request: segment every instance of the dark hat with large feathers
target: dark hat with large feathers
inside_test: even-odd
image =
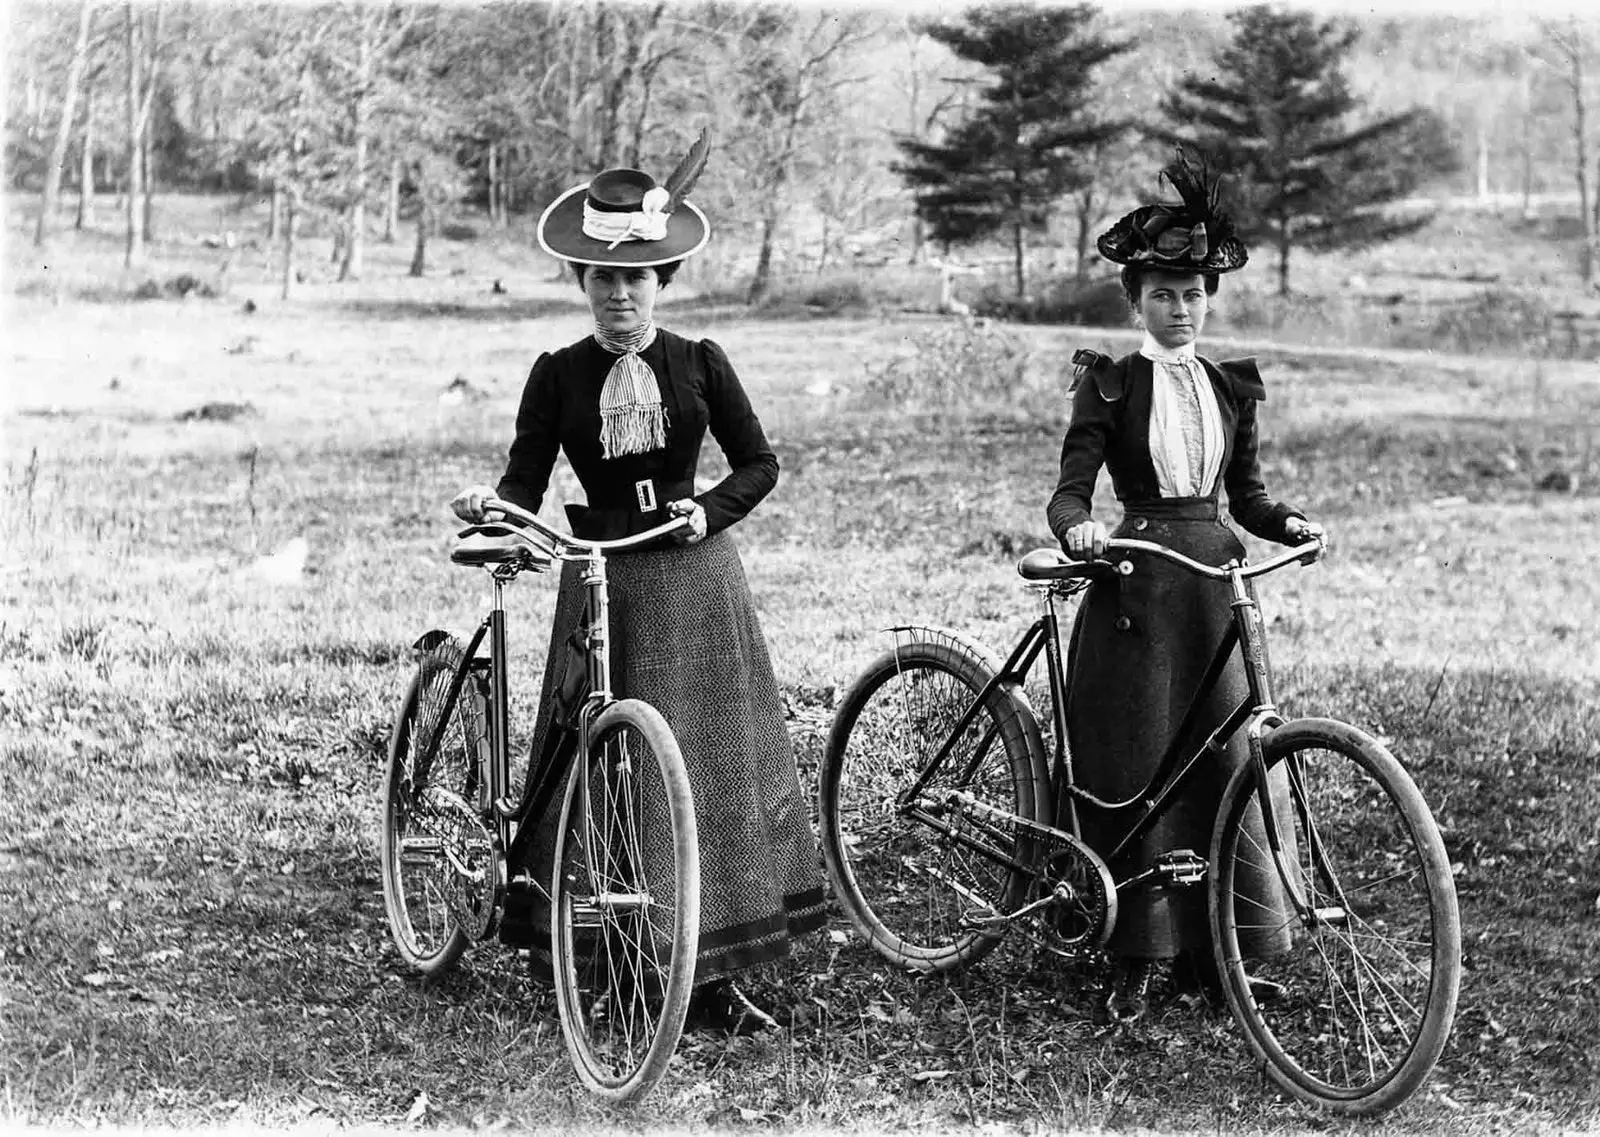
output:
[[[1178,273],[1222,274],[1243,267],[1248,259],[1248,251],[1234,232],[1234,224],[1219,206],[1219,179],[1213,177],[1202,158],[1196,166],[1180,149],[1175,160],[1160,172],[1178,194],[1179,202],[1147,205],[1125,215],[1097,239],[1097,247],[1102,256],[1115,263],[1150,267]]]

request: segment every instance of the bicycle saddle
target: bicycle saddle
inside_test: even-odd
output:
[[[1113,566],[1107,561],[1079,561],[1070,559],[1060,549],[1040,548],[1027,553],[1018,563],[1018,572],[1026,580],[1098,579],[1114,574]]]
[[[553,560],[550,556],[537,553],[524,542],[508,534],[489,534],[481,532],[467,532],[451,550],[450,558],[453,563],[480,567],[526,560],[528,567],[540,570],[549,567]]]

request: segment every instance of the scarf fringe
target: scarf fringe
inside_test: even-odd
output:
[[[665,428],[666,420],[665,409],[659,402],[654,405],[629,404],[602,410],[601,440],[604,458],[612,458],[664,448],[666,444]]]

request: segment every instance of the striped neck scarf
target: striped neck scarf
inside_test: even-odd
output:
[[[634,332],[616,335],[597,327],[594,333],[595,341],[607,351],[618,356],[605,379],[600,398],[601,428],[600,438],[604,457],[608,459],[665,448],[666,417],[656,374],[638,355],[655,341],[657,331],[653,321],[646,321]]]

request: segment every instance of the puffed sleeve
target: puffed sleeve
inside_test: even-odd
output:
[[[1243,528],[1261,538],[1282,543],[1286,538],[1284,527],[1288,517],[1305,517],[1299,510],[1269,498],[1262,479],[1258,454],[1259,448],[1258,403],[1266,394],[1253,358],[1222,362],[1217,365],[1230,380],[1238,404],[1238,417],[1231,460],[1223,475],[1231,515]]]
[[[779,469],[777,457],[768,442],[760,422],[723,348],[709,339],[701,341],[705,366],[704,395],[708,410],[710,431],[727,458],[731,472],[709,490],[695,496],[706,512],[708,535],[727,528],[745,517],[776,485]]]
[[[1064,544],[1067,531],[1074,526],[1091,518],[1092,498],[1111,432],[1117,403],[1105,397],[1099,384],[1092,377],[1079,382],[1075,389],[1071,420],[1063,441],[1058,483],[1047,507],[1047,517],[1052,533]]]
[[[516,419],[515,436],[509,450],[507,467],[497,486],[497,495],[534,513],[540,508],[559,451],[560,393],[556,363],[551,353],[543,353],[534,364],[525,385]]]

